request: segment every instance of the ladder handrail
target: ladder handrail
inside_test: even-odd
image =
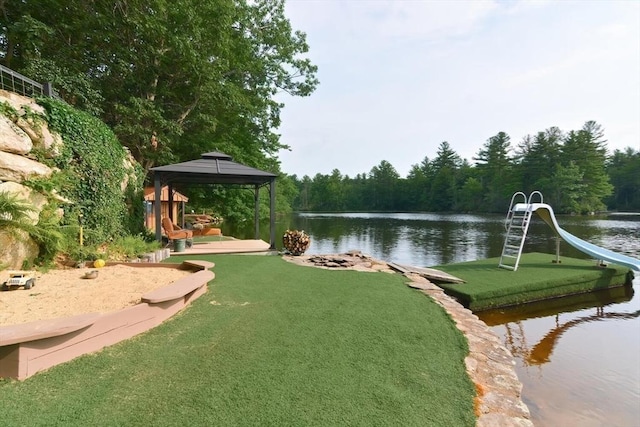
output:
[[[531,192],[528,199],[527,200],[527,204],[532,204],[532,200],[534,195],[536,194],[539,195],[540,199],[539,203],[544,203],[543,200],[543,196],[541,192],[537,190],[536,190],[532,192]]]
[[[509,212],[511,212],[514,204],[515,198],[519,195],[521,195],[523,198],[525,203],[527,203],[527,197],[524,192],[515,192],[512,196],[511,201],[509,207]]]
[[[525,203],[527,203],[527,197],[525,193],[523,192],[515,192],[512,196],[510,203],[509,208],[505,222],[504,227],[505,225],[505,229],[507,229],[511,220],[511,218],[513,214],[513,208],[516,197],[520,195],[523,197]]]

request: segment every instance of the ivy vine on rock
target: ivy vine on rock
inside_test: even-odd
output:
[[[84,112],[79,111],[68,105],[50,98],[43,98],[38,101],[47,111],[49,127],[60,134],[64,141],[61,155],[53,159],[55,166],[59,168],[64,176],[61,180],[68,184],[59,190],[63,196],[74,201],[75,205],[67,210],[64,221],[68,223],[77,222],[80,215],[85,229],[88,244],[101,243],[123,235],[129,231],[122,227],[129,215],[122,185],[129,174],[129,184],[139,185],[142,181],[140,168],[127,169],[126,165],[127,153],[110,129],[98,119]]]

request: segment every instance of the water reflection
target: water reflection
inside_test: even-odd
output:
[[[341,252],[357,249],[385,260],[423,266],[471,260],[499,254],[502,248],[501,237],[497,241],[492,236],[501,235],[504,226],[500,216],[456,215],[421,213],[376,214],[372,213],[348,213],[346,214],[301,214],[293,222],[295,226],[305,229],[311,236],[312,242],[308,253],[315,254]]]
[[[588,426],[635,426],[640,416],[640,308],[640,299],[634,292],[634,286],[640,285],[640,280],[635,278],[633,285],[521,306],[511,309],[477,313],[502,340],[516,358],[516,372],[523,385],[522,398],[529,407],[535,426],[573,425]]]
[[[279,240],[286,229],[304,229],[312,239],[307,254],[323,254],[344,252],[355,249],[388,261],[424,267],[500,256],[505,232],[503,215],[442,214],[422,213],[343,213],[339,214],[317,213],[302,213],[278,218],[276,235]],[[637,256],[640,251],[640,216],[622,216],[614,218],[561,216],[557,220],[565,230],[591,243],[631,256]],[[556,237],[546,223],[534,216],[527,237],[524,248],[525,252],[556,253]],[[223,234],[241,238],[254,238],[254,230],[251,221],[240,224],[223,223]],[[561,255],[577,258],[588,257],[569,245],[561,243]],[[269,241],[269,223],[261,223],[261,239]],[[277,246],[281,248],[281,242],[277,241]]]
[[[603,307],[598,307],[595,314],[577,318],[562,324],[559,323],[559,315],[556,315],[556,327],[547,333],[530,351],[526,358],[526,362],[530,365],[537,365],[549,362],[551,354],[556,343],[562,334],[571,328],[584,323],[614,319],[621,320],[628,320],[640,317],[640,310],[630,313],[619,312],[605,313]]]
[[[628,320],[638,318],[640,314],[640,310],[630,312],[614,311],[610,306],[617,303],[628,302],[633,298],[634,292],[632,286],[623,286],[590,293],[527,304],[516,307],[497,309],[476,313],[480,319],[490,326],[502,325],[504,329],[503,333],[505,346],[527,366],[538,365],[550,362],[550,358],[555,346],[562,335],[572,328],[577,327],[585,323],[609,320]],[[550,316],[554,321],[554,326],[540,339],[533,345],[529,344],[524,327],[526,319],[541,318]],[[578,312],[582,313],[591,308],[592,313],[574,317],[566,321],[561,321],[561,314],[574,313]]]

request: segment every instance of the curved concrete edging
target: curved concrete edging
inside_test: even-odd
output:
[[[207,283],[215,278],[215,274],[209,270],[215,264],[204,261],[185,261],[181,264],[119,263],[142,268],[152,266],[157,267],[178,268],[196,270],[193,274],[186,276],[166,286],[143,295],[142,302],[136,305],[105,314],[91,313],[57,319],[50,319],[9,326],[0,327],[0,377],[23,380],[43,370],[68,361],[85,354],[90,353],[132,337],[153,328],[174,315],[207,291]]]

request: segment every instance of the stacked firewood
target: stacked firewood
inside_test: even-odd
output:
[[[304,231],[294,230],[286,230],[283,237],[283,244],[286,250],[293,255],[301,255],[308,249],[310,242],[310,238]]]

